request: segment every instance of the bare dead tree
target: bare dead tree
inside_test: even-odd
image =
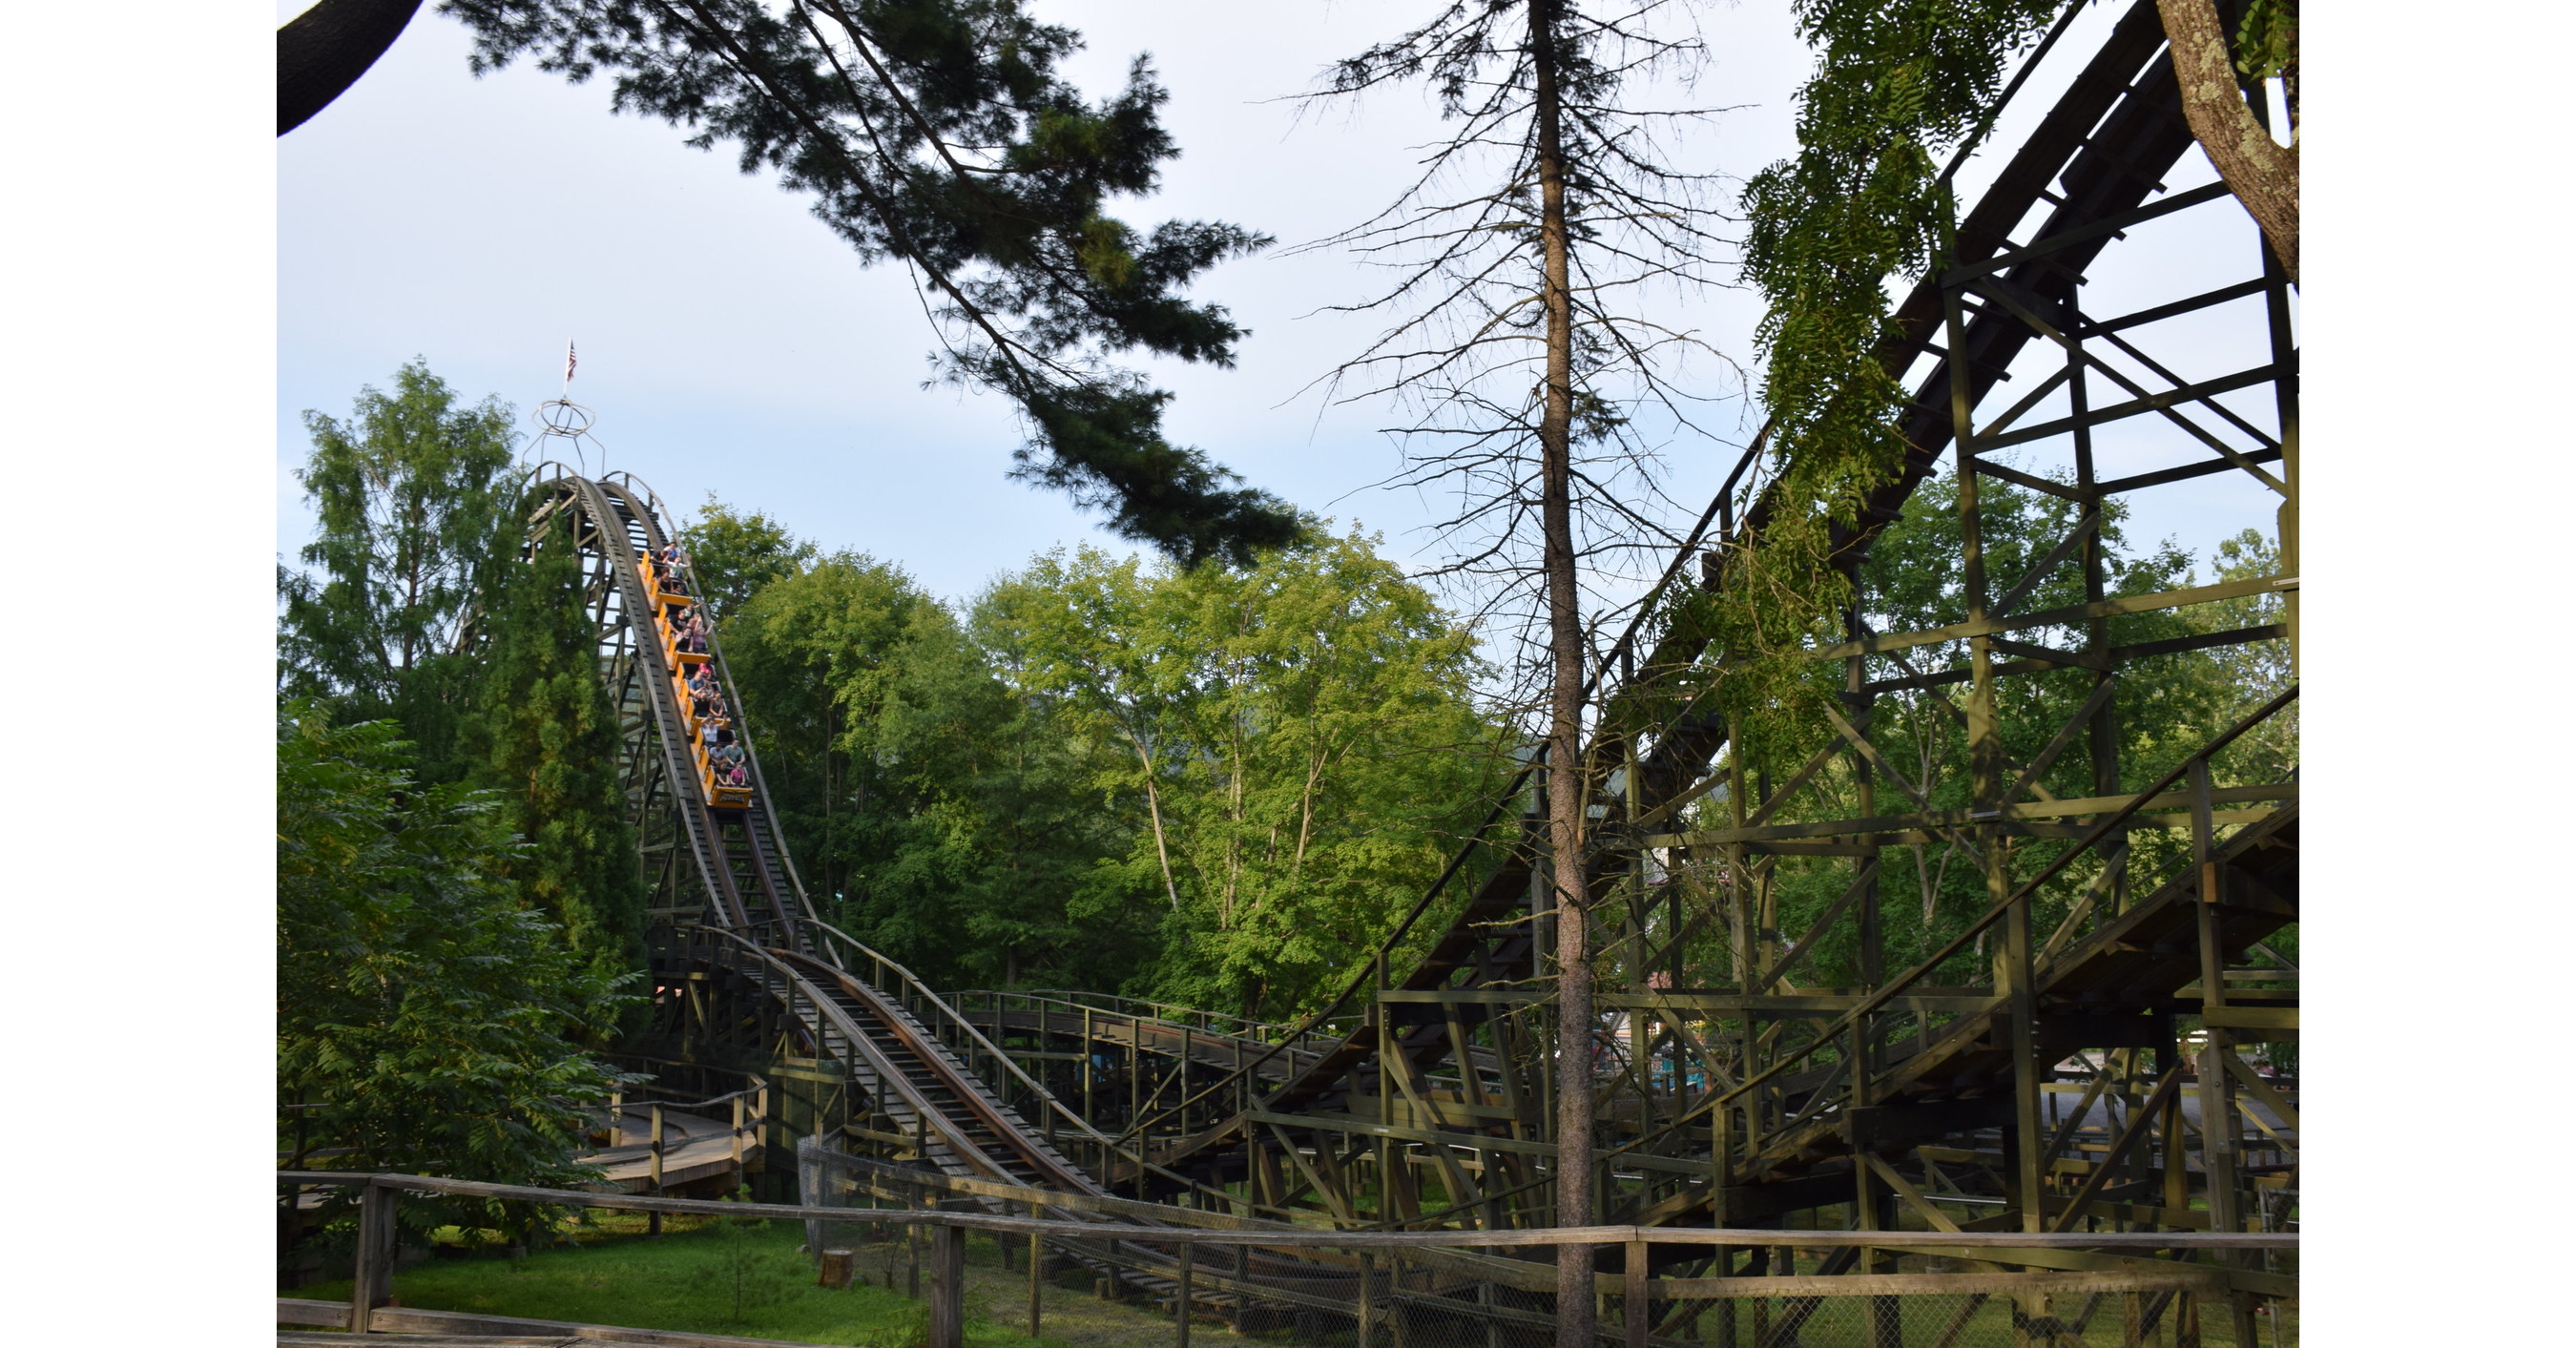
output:
[[[1347,249],[1397,276],[1381,294],[1342,309],[1388,316],[1386,332],[1320,382],[1339,401],[1389,398],[1405,411],[1406,466],[1390,483],[1444,494],[1455,508],[1434,527],[1452,554],[1438,574],[1475,595],[1479,619],[1516,619],[1522,711],[1543,725],[1558,977],[1557,1224],[1582,1225],[1594,1220],[1593,951],[1586,880],[1583,742],[1587,675],[1595,625],[1618,614],[1618,591],[1681,540],[1665,526],[1659,440],[1706,435],[1695,420],[1712,398],[1688,391],[1688,357],[1713,357],[1725,388],[1740,388],[1742,371],[1676,315],[1732,255],[1711,173],[1677,167],[1675,139],[1722,109],[1636,106],[1644,88],[1688,89],[1705,57],[1688,0],[1454,0],[1423,25],[1334,65],[1313,100],[1347,99],[1406,84],[1429,88],[1453,132],[1427,151],[1416,180],[1380,214],[1308,248]],[[1558,1341],[1565,1348],[1592,1348],[1594,1328],[1591,1251],[1569,1246],[1559,1252]]]

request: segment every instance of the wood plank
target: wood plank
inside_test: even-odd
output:
[[[2163,818],[2145,811],[2180,809],[2189,805],[2188,792],[2167,791],[2141,802],[2135,796],[2106,796],[2008,804],[1991,811],[1977,811],[1966,807],[1930,812],[1654,835],[1643,840],[1646,846],[1713,846],[1788,838],[1890,833],[1919,828],[1961,827],[1972,824],[2044,821],[2112,813],[2135,804],[2141,812],[2132,821]],[[2214,789],[2210,794],[2214,804],[2272,803],[2298,800],[2298,783],[2279,783]]]
[[[793,1348],[790,1341],[572,1322],[404,1307],[379,1307],[371,1315],[376,1332],[523,1341],[638,1344],[664,1348]],[[342,1345],[352,1341],[347,1335],[337,1335],[325,1340]],[[290,1299],[280,1298],[280,1317],[288,1313]]]
[[[1874,1296],[1996,1294],[2076,1294],[2174,1290],[2218,1292],[2225,1284],[2217,1269],[2179,1270],[2172,1272],[2094,1272],[1863,1274],[1657,1279],[1649,1294],[1656,1299],[1732,1299],[1797,1296]]]
[[[2137,596],[2120,597],[1980,621],[1971,621],[1908,633],[1874,635],[1857,640],[1810,648],[1805,654],[1812,660],[1844,659],[1854,655],[1873,654],[2036,627],[2078,625],[2090,619],[2165,610],[2272,592],[2283,577],[2264,577]]]
[[[1336,1231],[1255,1223],[1225,1214],[1122,1201],[1119,1206],[1154,1210],[1163,1220],[1194,1225],[1190,1239],[1202,1244],[1337,1248],[1487,1248],[1573,1244],[1600,1245],[1642,1240],[1661,1245],[1697,1245],[1897,1248],[1942,1253],[1921,1244],[1928,1233],[1665,1227],[1627,1225],[1488,1231]],[[562,1206],[856,1224],[947,1225],[978,1231],[1040,1232],[1052,1239],[1098,1239],[1106,1233],[1102,1224],[1000,1216],[975,1212],[851,1208],[659,1198],[487,1183],[438,1177],[342,1172],[280,1171],[277,1180],[293,1183],[378,1183],[388,1188],[517,1200]],[[2093,1232],[2048,1236],[2014,1231],[1934,1236],[1945,1248],[2014,1249],[2017,1262],[2039,1262],[2022,1256],[2056,1250],[2158,1249],[2247,1250],[2300,1248],[2298,1233],[2232,1232],[2193,1233]],[[1061,1208],[1087,1196],[1021,1188],[1015,1195]],[[1432,1137],[1425,1139],[1493,1150],[1501,1139]],[[1623,1153],[1613,1158],[1621,1167],[1660,1159]],[[1298,1127],[1314,1127],[1312,1118],[1284,1115]],[[2001,1258],[1983,1252],[1960,1257]],[[920,1176],[927,1187],[940,1177]]]

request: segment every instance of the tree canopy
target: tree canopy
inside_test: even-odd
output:
[[[441,1174],[501,1183],[572,1186],[594,1177],[573,1161],[589,1109],[624,1079],[578,1045],[613,1028],[626,975],[583,962],[508,873],[529,858],[509,826],[509,802],[498,793],[418,781],[396,726],[384,721],[340,725],[318,704],[289,699],[277,713],[276,1040],[281,1152],[300,1162],[309,1148],[334,1148],[333,1168]],[[525,1231],[527,1213],[437,1202],[407,1208],[416,1219]]]
[[[955,614],[897,568],[857,554],[834,554],[762,588],[726,620],[720,636],[801,874],[830,918],[938,983],[990,981],[1114,988],[1280,1016],[1306,1010],[1329,981],[1372,948],[1454,849],[1489,786],[1497,729],[1475,709],[1473,642],[1428,596],[1354,535],[1270,553],[1248,571],[1149,565],[1088,550],[1046,553]]]
[[[1267,237],[1230,223],[1170,220],[1144,230],[1108,213],[1112,199],[1152,194],[1164,163],[1181,153],[1158,113],[1168,96],[1141,55],[1118,93],[1090,101],[1058,72],[1081,39],[1071,28],[1037,22],[1018,0],[814,0],[780,9],[754,0],[446,0],[441,9],[474,30],[478,73],[526,58],[577,83],[609,74],[616,110],[658,117],[689,132],[692,146],[732,145],[744,173],[775,171],[866,264],[894,259],[909,269],[938,328],[942,377],[995,390],[1016,402],[1029,435],[1016,472],[1107,513],[1110,529],[1191,564],[1212,558],[1239,565],[1298,534],[1298,517],[1273,496],[1245,487],[1201,450],[1171,443],[1161,425],[1170,394],[1108,359],[1129,350],[1228,367],[1243,331],[1222,306],[1184,298],[1186,286],[1219,261],[1267,246]]]
[[[391,392],[362,387],[346,420],[308,409],[303,418],[313,446],[298,476],[316,516],[316,535],[298,554],[309,571],[279,567],[278,675],[281,692],[325,701],[346,721],[395,717],[424,756],[423,771],[433,780],[451,780],[462,771],[457,744],[472,673],[453,658],[460,627],[504,540],[516,541],[513,411],[494,397],[471,405],[417,357],[396,371]]]

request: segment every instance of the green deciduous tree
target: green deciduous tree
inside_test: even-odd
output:
[[[577,82],[610,72],[616,107],[688,128],[695,146],[734,145],[744,172],[775,170],[864,261],[899,260],[921,288],[939,326],[945,376],[999,391],[1016,402],[1030,436],[1017,471],[1108,513],[1111,529],[1181,558],[1241,561],[1296,534],[1297,518],[1270,495],[1242,487],[1203,452],[1167,440],[1160,419],[1170,395],[1107,359],[1128,350],[1228,366],[1241,332],[1222,307],[1183,298],[1184,287],[1218,261],[1265,246],[1267,239],[1231,224],[1171,221],[1145,232],[1107,213],[1114,198],[1149,195],[1178,149],[1158,118],[1166,94],[1140,57],[1116,96],[1088,102],[1058,71],[1081,41],[1072,29],[1036,22],[1017,0],[800,0],[782,7],[755,0],[448,0],[441,8],[474,29],[478,73],[525,56]]]
[[[1004,634],[1022,658],[1011,674],[1022,691],[1057,704],[1060,725],[1114,751],[1094,758],[1098,792],[1144,813],[1124,865],[1129,892],[1162,909],[1163,949],[1143,984],[1160,997],[1280,1019],[1316,1009],[1356,960],[1364,959],[1456,848],[1495,781],[1498,730],[1475,710],[1469,686],[1480,671],[1467,632],[1355,534],[1280,551],[1246,572],[1152,570],[1090,550],[1049,555],[989,593],[978,606],[977,630]]]
[[[301,700],[282,704],[277,721],[276,1045],[281,1151],[337,1150],[331,1168],[441,1174],[502,1183],[573,1185],[593,1177],[574,1162],[589,1109],[622,1078],[576,1045],[614,1022],[622,1000],[615,977],[580,960],[507,874],[524,850],[508,828],[508,803],[494,793],[420,784],[393,723],[336,724],[325,708]],[[411,1220],[526,1230],[529,1213],[440,1201],[404,1205]]]
[[[677,532],[688,556],[693,574],[713,615],[720,620],[736,611],[752,595],[773,582],[796,574],[812,563],[818,553],[814,544],[797,538],[780,523],[760,511],[745,513],[721,502],[711,492],[695,520]]]
[[[470,702],[471,669],[451,656],[452,644],[501,533],[514,529],[512,409],[492,397],[470,406],[417,358],[397,370],[392,393],[363,387],[346,421],[312,410],[303,414],[313,449],[298,477],[317,516],[316,538],[298,554],[310,571],[278,570],[280,692],[327,701],[343,719],[395,718],[420,751],[422,772],[431,780],[452,780],[463,771],[457,747],[462,718]]]
[[[1003,632],[969,631],[897,568],[843,553],[763,588],[727,620],[721,635],[772,795],[810,891],[830,919],[944,986],[991,980],[1116,987],[1147,957],[1155,924],[1124,917],[1120,903],[1087,899],[1105,883],[1097,863],[1127,850],[1129,821],[1100,807],[1088,758],[1095,750],[1058,726],[1048,702],[1019,693],[1002,675],[1019,658]]]

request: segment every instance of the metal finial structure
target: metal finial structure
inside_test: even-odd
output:
[[[592,476],[606,469],[605,447],[589,433],[596,420],[595,410],[569,400],[569,388],[577,368],[577,346],[568,338],[562,385],[558,398],[540,403],[529,416],[537,431],[525,455],[530,462],[543,463],[551,459],[567,459],[579,476]],[[559,440],[567,442],[558,449],[552,442]],[[591,462],[594,452],[598,462],[595,467]]]
[[[541,403],[529,415],[536,432],[525,456],[538,463],[550,459],[568,460],[581,476],[591,476],[606,468],[605,446],[589,433],[596,420],[595,410],[561,397]]]

